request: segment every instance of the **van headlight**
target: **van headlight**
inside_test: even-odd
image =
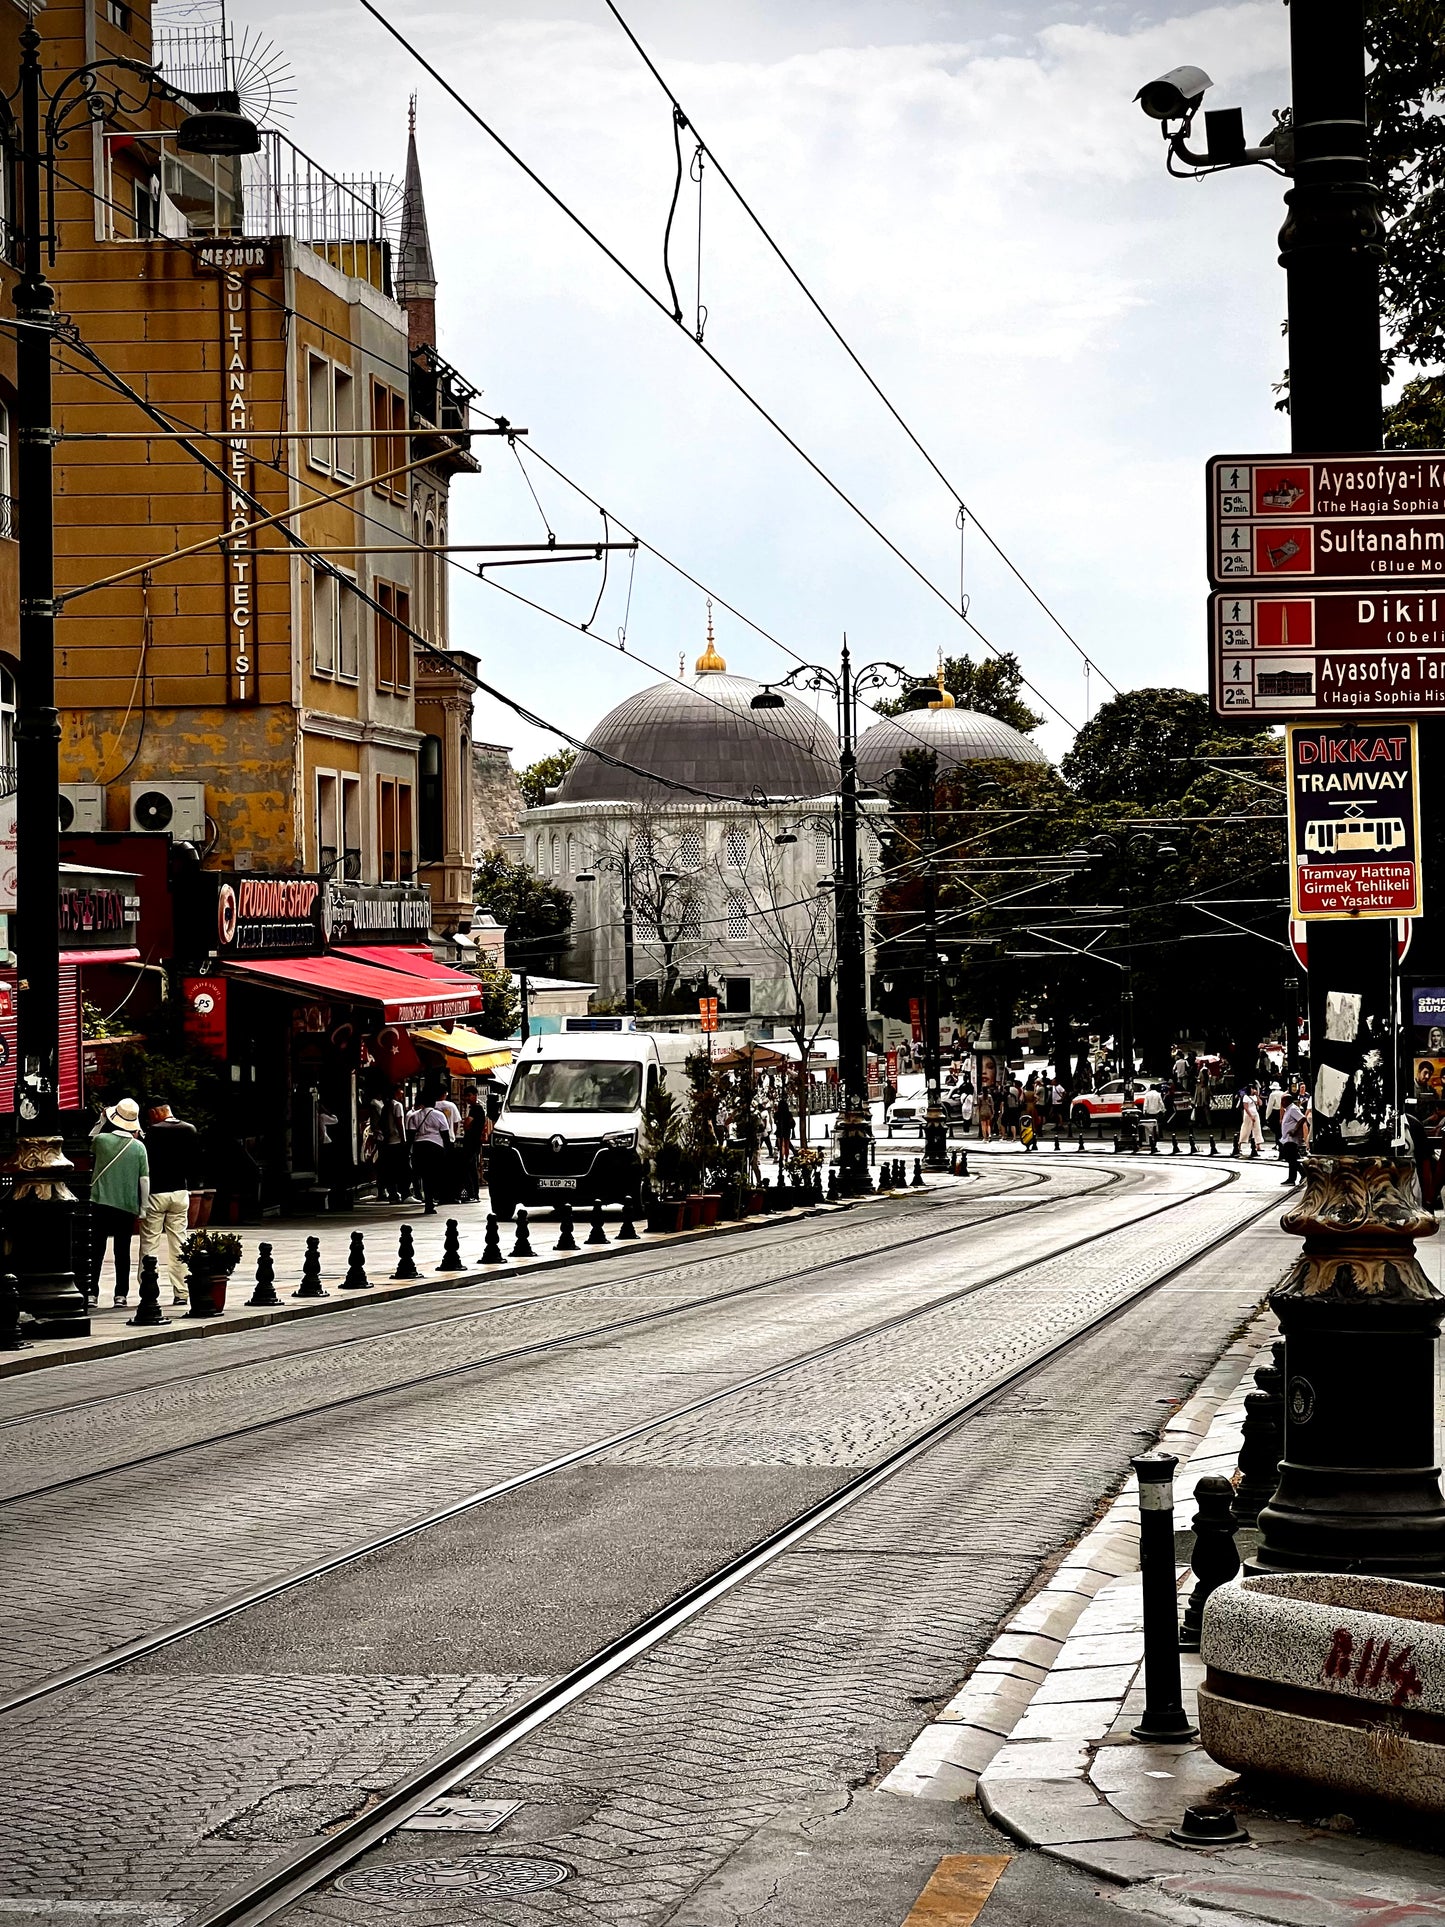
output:
[[[504,1148],[509,1147],[514,1143],[514,1135],[508,1132],[493,1130],[489,1141],[492,1146]]]
[[[603,1148],[627,1150],[634,1148],[637,1141],[637,1131],[622,1131],[605,1134],[602,1139]]]

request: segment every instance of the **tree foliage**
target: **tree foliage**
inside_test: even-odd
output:
[[[1008,652],[976,663],[968,655],[943,659],[943,683],[959,707],[995,717],[1027,735],[1044,721],[1022,700],[1023,672],[1017,657]],[[879,700],[874,707],[882,715],[898,715],[924,708],[938,697],[937,675],[912,682],[897,698]]]
[[[569,893],[537,876],[528,866],[494,850],[481,859],[474,876],[474,900],[478,908],[490,914],[506,928],[505,961],[511,970],[525,969],[542,974],[555,972],[569,949],[574,900]]]
[[[517,1028],[520,1014],[520,998],[510,971],[486,953],[478,953],[476,974],[483,996],[483,1007],[472,1021],[475,1028],[484,1035],[496,1038],[509,1038]]]
[[[1382,275],[1382,306],[1387,338],[1387,365],[1437,369],[1445,362],[1445,115],[1445,0],[1371,0],[1366,15],[1366,48],[1372,62],[1368,90],[1374,172],[1388,233]]]
[[[526,808],[539,808],[545,803],[547,790],[560,784],[577,759],[577,752],[569,747],[555,752],[532,763],[519,773],[518,782],[523,802]]]

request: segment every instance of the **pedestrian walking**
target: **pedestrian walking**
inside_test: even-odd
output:
[[[389,1202],[403,1203],[412,1191],[412,1179],[407,1131],[407,1111],[400,1086],[393,1086],[389,1096],[385,1101],[382,1125],[383,1153],[381,1176],[383,1192]]]
[[[1250,1085],[1241,1093],[1239,1123],[1235,1146],[1235,1156],[1243,1157],[1246,1143],[1250,1145],[1249,1156],[1256,1159],[1261,1153],[1263,1144],[1258,1096],[1255,1086]]]
[[[104,1113],[105,1126],[93,1140],[93,1160],[90,1191],[91,1248],[90,1299],[98,1300],[100,1276],[108,1243],[113,1249],[115,1305],[128,1303],[131,1244],[149,1196],[149,1166],[142,1131],[139,1107],[133,1099],[123,1098]]]
[[[447,1156],[453,1142],[450,1123],[446,1114],[437,1104],[429,1103],[414,1108],[407,1121],[411,1143],[412,1165],[421,1185],[424,1204],[423,1215],[434,1215],[437,1201],[445,1184]]]
[[[149,1194],[141,1218],[140,1258],[156,1257],[159,1282],[163,1293],[168,1285],[173,1306],[188,1303],[188,1291],[179,1253],[187,1232],[191,1190],[198,1185],[199,1134],[194,1125],[175,1116],[167,1103],[153,1102],[147,1108],[145,1152],[149,1173]]]
[[[777,1156],[780,1169],[791,1155],[794,1126],[794,1118],[785,1094],[780,1094],[773,1112],[773,1120],[776,1140]]]
[[[979,1094],[977,1101],[977,1112],[980,1140],[989,1140],[993,1138],[995,1117],[995,1099],[991,1090],[985,1087]]]
[[[1146,1142],[1150,1144],[1157,1142],[1161,1127],[1161,1121],[1166,1111],[1164,1095],[1158,1086],[1149,1084],[1142,1099],[1143,1129]]]
[[[1280,1133],[1280,1152],[1287,1165],[1287,1174],[1282,1183],[1292,1189],[1300,1183],[1299,1163],[1308,1141],[1308,1119],[1303,1099],[1292,1093],[1288,1098],[1281,1118]]]
[[[1010,1081],[1005,1090],[1003,1114],[1003,1136],[1010,1141],[1017,1139],[1020,1116],[1022,1109],[1022,1090],[1016,1081]]]
[[[883,1113],[883,1119],[886,1126],[891,1110],[897,1099],[898,1092],[896,1083],[890,1078],[885,1078],[882,1095]]]

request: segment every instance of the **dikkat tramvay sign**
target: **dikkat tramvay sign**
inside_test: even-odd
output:
[[[1292,916],[1308,921],[1417,916],[1421,915],[1420,836],[1416,729],[1412,723],[1372,726],[1353,723],[1294,725],[1286,729]]]

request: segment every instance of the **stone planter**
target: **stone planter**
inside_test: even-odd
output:
[[[187,1270],[187,1291],[190,1304],[187,1317],[203,1317],[223,1314],[230,1274],[223,1271],[205,1271]]]
[[[705,1227],[714,1226],[718,1222],[722,1200],[721,1193],[700,1193],[701,1211],[701,1224]]]
[[[1445,1814],[1445,1590],[1397,1581],[1334,1574],[1255,1575],[1219,1587],[1205,1607],[1201,1652],[1207,1675],[1198,1692],[1199,1726],[1205,1750],[1226,1767]]]
[[[683,1218],[682,1229],[687,1230],[694,1230],[702,1224],[703,1200],[701,1196],[694,1194],[687,1197],[682,1201],[683,1209]]]

